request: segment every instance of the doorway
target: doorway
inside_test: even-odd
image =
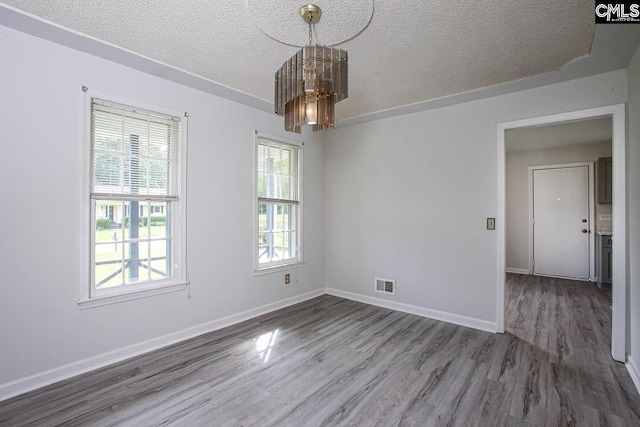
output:
[[[612,117],[612,147],[614,167],[613,174],[613,191],[612,218],[613,236],[619,236],[613,239],[613,278],[614,282],[612,290],[612,332],[611,353],[614,360],[626,362],[626,293],[628,287],[626,269],[627,264],[626,243],[627,235],[626,200],[627,196],[626,175],[626,145],[625,104],[609,106],[503,123],[497,125],[498,155],[498,204],[497,217],[498,263],[496,328],[498,332],[503,333],[505,329],[505,294],[506,272],[506,193],[505,188],[506,151],[505,134],[507,130],[562,123],[593,118]]]

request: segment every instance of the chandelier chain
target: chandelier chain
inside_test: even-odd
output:
[[[312,45],[312,16],[313,15],[309,14],[308,27],[309,25],[309,45]]]

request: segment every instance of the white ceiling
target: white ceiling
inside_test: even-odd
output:
[[[566,122],[557,124],[524,128],[512,129],[507,130],[505,134],[505,140],[507,152],[523,151],[577,146],[605,142],[611,143],[612,139],[612,117],[604,117],[600,118]]]
[[[316,41],[327,44],[348,39],[337,46],[349,52],[349,98],[337,105],[337,119],[345,124],[422,110],[514,91],[626,67],[640,40],[640,25],[599,25],[596,32],[593,0],[480,1],[390,0],[314,0],[325,11],[315,29]],[[32,34],[267,111],[272,111],[274,73],[298,48],[274,40],[304,44],[308,37],[308,28],[296,12],[304,2],[287,0],[192,0],[188,1],[120,0],[98,1],[74,0],[4,0],[0,5],[0,24]]]

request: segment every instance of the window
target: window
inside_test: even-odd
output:
[[[83,294],[80,302],[142,293],[153,294],[159,289],[166,291],[185,287],[186,277],[184,258],[184,192],[181,187],[184,171],[184,151],[181,140],[183,122],[179,116],[160,113],[90,96],[88,100],[90,117],[88,132],[89,144],[88,187],[90,240],[88,277],[90,285]]]
[[[301,248],[301,207],[302,144],[273,137],[256,132],[256,200],[255,221],[257,232],[255,238],[256,245],[254,251],[254,267],[256,271],[299,263],[302,261]]]

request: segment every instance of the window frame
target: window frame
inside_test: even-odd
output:
[[[83,87],[84,96],[83,109],[82,151],[83,155],[83,170],[81,206],[82,218],[82,241],[81,245],[82,263],[82,275],[78,303],[82,309],[122,302],[177,291],[186,290],[189,284],[186,257],[186,205],[187,122],[188,114],[164,107],[128,98]],[[171,202],[172,216],[170,228],[171,242],[172,275],[168,278],[152,280],[139,283],[96,290],[94,283],[94,262],[96,232],[95,228],[96,214],[96,202],[104,199],[100,196],[93,198],[91,193],[93,177],[92,172],[92,104],[95,99],[118,105],[139,112],[179,118],[177,159],[178,173],[178,199]],[[123,199],[113,200],[122,203]],[[152,204],[155,198],[150,198]]]
[[[253,232],[252,236],[253,242],[252,246],[253,254],[253,275],[259,275],[289,270],[293,268],[298,268],[304,264],[303,251],[304,244],[303,231],[303,168],[303,151],[304,143],[279,136],[255,130],[254,136],[253,186]],[[259,208],[260,202],[258,194],[258,153],[259,141],[262,139],[267,139],[281,145],[291,146],[296,149],[297,157],[297,193],[296,225],[295,236],[297,244],[296,247],[296,257],[291,259],[285,260],[279,263],[260,266],[258,252],[259,254]]]

